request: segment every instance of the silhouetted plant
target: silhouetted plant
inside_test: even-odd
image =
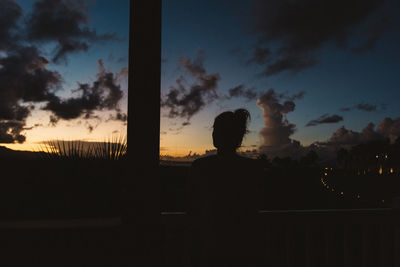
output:
[[[127,152],[127,141],[125,136],[114,136],[103,142],[99,143],[95,143],[93,146],[93,153],[95,158],[98,159],[117,160],[121,159],[125,157]]]
[[[44,156],[50,159],[68,159],[73,160],[93,158],[93,154],[91,145],[85,143],[85,142],[78,140],[73,141],[57,140],[51,140],[43,143],[40,149],[40,152],[45,152]]]
[[[91,143],[78,140],[71,141],[59,140],[53,140],[44,142],[41,147],[39,152],[43,152],[44,157],[48,159],[83,160],[81,159],[104,160],[117,160],[121,159],[125,157],[127,153],[127,141],[125,136],[113,136],[102,142],[95,142]]]

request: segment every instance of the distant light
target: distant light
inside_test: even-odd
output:
[[[380,156],[376,155],[376,159],[377,158]]]
[[[358,200],[360,198],[360,194],[358,194],[357,196]]]
[[[329,186],[327,186],[327,189],[329,189]]]
[[[386,200],[382,200],[382,203],[386,202],[384,201]]]
[[[388,155],[385,155],[385,158],[388,158]]]
[[[325,170],[328,170],[330,168],[326,167],[325,166]]]
[[[331,191],[334,192],[334,189],[332,187]]]
[[[393,168],[390,168],[390,173],[393,173],[394,172]]]
[[[381,175],[383,172],[382,166],[381,165],[378,173]]]
[[[333,170],[333,168],[330,169]]]
[[[326,176],[329,174],[325,173],[323,174]]]
[[[343,190],[342,192],[340,192],[341,195],[345,195],[344,194]]]

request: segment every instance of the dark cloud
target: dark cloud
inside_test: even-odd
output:
[[[394,119],[386,118],[381,121],[377,127],[372,123],[367,124],[367,126],[360,132],[355,131],[347,129],[343,126],[336,130],[327,141],[321,142],[316,142],[306,147],[302,147],[303,155],[305,151],[312,149],[317,152],[320,157],[326,160],[334,160],[337,152],[340,148],[344,148],[348,149],[356,145],[373,141],[380,141],[389,140],[393,143],[400,135],[400,118]]]
[[[366,111],[376,111],[377,109],[377,107],[378,106],[369,104],[361,103],[355,106],[356,109]]]
[[[68,54],[88,50],[92,43],[102,41],[112,40],[116,39],[116,35],[109,33],[98,35],[95,29],[88,28],[88,9],[87,2],[83,0],[74,1],[70,0],[40,0],[35,2],[33,10],[27,21],[27,36],[30,41],[53,42],[57,44],[52,61],[56,62],[65,61]]]
[[[236,97],[242,97],[246,99],[248,101],[250,101],[257,98],[257,92],[255,92],[255,88],[251,88],[245,89],[245,86],[242,84],[228,90],[229,95],[226,97],[229,99]]]
[[[14,142],[22,143],[26,140],[25,136],[21,133],[24,129],[25,121],[0,121],[0,143],[16,143]]]
[[[23,130],[31,130],[38,127],[42,127],[44,125],[40,123],[37,123],[29,127],[24,127]]]
[[[111,115],[111,113],[107,121],[112,121],[112,120],[116,121],[120,121],[126,123],[127,121],[128,114],[127,116],[127,114],[120,111],[117,111],[115,115]]]
[[[80,50],[87,50],[91,43],[114,38],[111,34],[98,35],[94,29],[89,29],[87,25],[87,10],[85,1],[40,0],[35,3],[32,14],[27,18],[23,16],[22,9],[16,2],[9,0],[0,0],[0,142],[12,143],[25,141],[24,131],[32,129],[32,127],[26,127],[26,120],[30,115],[35,103],[45,103],[45,109],[52,111],[50,118],[50,125],[55,125],[59,119],[69,119],[78,117],[84,113],[85,119],[90,118],[91,113],[96,109],[119,110],[117,104],[122,96],[122,92],[116,82],[114,75],[106,71],[100,61],[100,71],[96,81],[90,86],[86,84],[79,84],[77,91],[81,92],[81,96],[61,100],[55,93],[62,88],[63,79],[60,74],[47,68],[50,63],[42,54],[33,41],[39,41],[45,44],[56,42],[57,48],[55,54],[55,60],[65,57],[68,53]],[[122,70],[118,75],[119,79],[125,74]]]
[[[345,107],[343,108],[341,108],[340,111],[345,112],[351,111],[352,109],[353,108]]]
[[[11,136],[15,142],[22,142],[26,139],[22,137],[21,130],[24,128],[26,119],[30,114],[32,108],[23,104],[23,102],[27,102],[36,103],[46,101],[50,99],[54,91],[61,87],[62,77],[56,72],[45,69],[48,61],[39,54],[38,50],[34,47],[29,47],[17,47],[12,50],[7,51],[7,55],[0,58],[0,64],[3,68],[0,68],[0,122],[2,126],[0,128],[0,135],[3,141],[11,142]]]
[[[286,97],[288,100],[293,101],[303,99],[306,93],[305,91],[301,91],[298,93],[290,96],[286,96]]]
[[[379,110],[377,105],[370,104],[366,103],[360,103],[350,107],[345,107],[340,109],[340,111],[347,112],[353,110],[358,110],[370,112],[378,111]],[[385,110],[386,109],[386,105],[382,104],[381,106],[381,110]]]
[[[51,114],[49,117],[49,126],[54,126],[52,127],[56,126],[59,120],[60,119],[56,116]]]
[[[93,125],[89,124],[87,125],[86,126],[90,134],[94,129],[95,127]]]
[[[335,132],[332,135],[326,142],[316,142],[320,145],[337,149],[344,146],[353,146],[358,144],[365,143],[372,141],[389,139],[393,143],[400,135],[400,118],[393,119],[386,116],[376,127],[373,123],[370,123],[360,132],[349,130],[342,126]]]
[[[395,119],[394,119],[387,117],[383,119],[377,127],[377,132],[384,136],[388,138],[393,142],[399,137],[400,137],[400,117]]]
[[[253,55],[247,62],[265,66],[264,75],[269,76],[285,71],[295,73],[315,65],[319,62],[319,49],[324,45],[329,43],[334,44],[339,48],[345,48],[356,32],[358,40],[364,40],[353,50],[362,51],[372,48],[385,28],[385,23],[380,22],[379,18],[377,22],[372,22],[366,26],[366,22],[383,4],[385,0],[330,0],[326,1],[312,0],[253,0],[253,9],[251,18],[248,24],[251,33],[258,37],[258,42],[253,51]]]
[[[169,92],[163,96],[161,103],[161,107],[168,109],[168,116],[171,118],[184,118],[188,122],[190,121],[191,117],[203,109],[206,104],[212,102],[219,97],[216,91],[220,77],[219,73],[207,74],[203,64],[204,60],[204,51],[199,51],[197,56],[193,61],[188,57],[181,57],[179,60],[179,64],[191,77],[195,79],[195,82],[187,88],[186,83],[187,83],[184,77],[179,77],[176,82],[176,86],[171,86]]]
[[[57,96],[53,95],[50,97],[48,102],[43,109],[51,111],[57,119],[64,119],[66,120],[75,119],[84,115],[86,119],[91,118],[92,113],[97,110],[115,110],[119,111],[118,104],[123,95],[122,91],[116,80],[116,76],[112,73],[105,70],[102,60],[99,60],[99,73],[97,74],[97,78],[91,85],[86,83],[82,84],[77,84],[80,86],[73,92],[79,92],[81,96],[62,99]],[[58,121],[53,118],[54,123]]]
[[[127,114],[125,113],[118,112],[116,115],[116,120],[119,120],[125,122],[127,121]]]
[[[335,114],[330,116],[327,114],[325,114],[321,116],[317,119],[313,120],[309,121],[306,126],[315,126],[320,124],[335,123],[342,121],[343,121],[343,117]]]
[[[13,1],[9,0],[0,0],[0,50],[7,50],[14,45],[17,38],[15,31],[16,30],[18,21],[22,15],[22,10],[18,4]]]
[[[343,146],[351,146],[376,140],[381,140],[385,137],[379,133],[375,131],[375,126],[373,123],[369,123],[361,132],[352,131],[347,129],[343,126],[333,133],[331,137],[325,142],[319,142],[320,145],[329,146],[337,148],[337,149]]]

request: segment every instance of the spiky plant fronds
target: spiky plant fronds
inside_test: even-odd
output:
[[[95,157],[95,158],[100,159],[115,160],[122,159],[127,153],[127,141],[126,136],[125,136],[119,135],[121,136],[114,136],[110,138],[109,138],[103,142],[98,143],[94,143],[93,149],[93,153]]]
[[[71,141],[59,140],[45,141],[38,152],[44,152],[45,157],[49,159],[55,159],[78,160],[86,159],[105,160],[118,160],[123,158],[127,153],[127,140],[125,136],[113,136],[102,142],[95,142],[91,143],[78,140]]]

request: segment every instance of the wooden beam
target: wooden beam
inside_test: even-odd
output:
[[[131,0],[130,37],[129,65],[128,112],[128,151],[129,159],[136,163],[144,164],[148,167],[157,167],[159,163],[159,143],[160,121],[160,82],[161,68],[161,0]]]
[[[161,229],[160,198],[160,184],[158,172],[159,160],[160,107],[161,45],[161,0],[130,0],[130,32],[129,55],[128,102],[128,132],[127,136],[128,148],[128,159],[126,191],[124,220],[126,227],[132,231],[127,243],[131,240],[131,247],[128,247],[136,264],[131,266],[161,266],[162,258],[161,253],[163,233]]]

